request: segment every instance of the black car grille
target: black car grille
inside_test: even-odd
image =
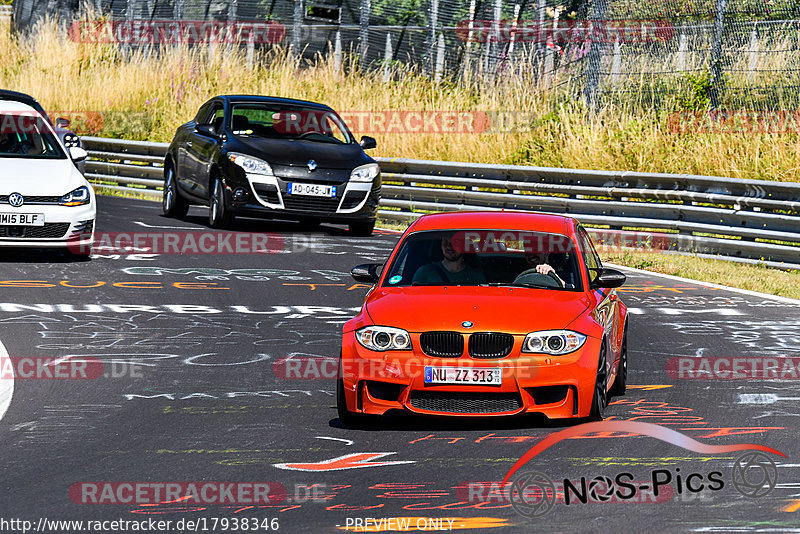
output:
[[[58,204],[62,197],[58,196],[23,196],[24,200],[24,204]],[[0,203],[7,204],[10,195],[0,195]]]
[[[354,208],[360,204],[364,199],[367,194],[367,191],[349,191],[345,196],[343,200],[341,205],[341,209],[345,210]]]
[[[259,184],[254,184],[254,190],[257,195],[264,201],[268,203],[275,204],[279,204],[279,197],[277,188],[273,185]]]
[[[420,335],[420,344],[423,352],[429,356],[446,358],[459,357],[463,354],[464,342],[462,334],[455,332],[425,332]]]
[[[472,414],[480,414],[513,412],[519,410],[523,405],[519,395],[515,393],[468,393],[425,391],[413,391],[409,397],[408,404],[414,408],[422,410],[449,413]]]
[[[468,348],[470,356],[477,358],[501,358],[510,354],[512,350],[514,342],[514,338],[512,335],[503,333],[473,333],[469,339]]]
[[[70,223],[47,223],[42,227],[26,226],[0,226],[0,237],[11,238],[29,238],[52,239],[60,238],[64,236],[70,227]]]
[[[331,198],[295,195],[283,195],[284,206],[287,210],[302,211],[307,211],[321,213],[332,213],[337,210],[340,200],[339,198]]]

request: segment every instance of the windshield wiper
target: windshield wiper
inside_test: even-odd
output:
[[[541,284],[521,283],[486,283],[482,284],[479,284],[483,287],[522,287],[527,288],[550,289],[564,289],[558,287]]]

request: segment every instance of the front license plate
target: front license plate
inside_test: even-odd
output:
[[[23,226],[44,226],[45,222],[44,214],[7,213],[0,213],[0,225]]]
[[[498,386],[502,384],[502,369],[441,367],[425,366],[424,384],[457,384]]]
[[[329,186],[317,184],[288,183],[287,194],[310,196],[328,197],[332,198],[336,196],[336,186]]]

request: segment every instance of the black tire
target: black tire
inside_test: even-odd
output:
[[[625,395],[627,386],[627,379],[628,363],[627,348],[628,328],[626,323],[623,334],[622,343],[615,381],[610,392],[610,396],[621,396]]]
[[[182,218],[186,216],[190,206],[186,199],[181,197],[177,186],[177,181],[175,171],[170,163],[165,170],[165,175],[164,188],[162,198],[162,211],[164,216],[171,218]]]
[[[211,189],[209,197],[209,226],[216,229],[225,229],[232,225],[234,218],[228,209],[225,200],[224,188],[221,178],[217,177],[211,180]]]
[[[603,338],[600,354],[591,408],[589,419],[592,421],[599,421],[603,420],[605,409],[607,405],[608,397],[606,390],[607,383],[606,360],[606,342]]]
[[[363,237],[368,237],[372,235],[376,221],[372,220],[370,221],[361,221],[349,223],[349,229],[350,233],[356,236]]]

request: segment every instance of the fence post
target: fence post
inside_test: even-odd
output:
[[[302,24],[303,14],[303,0],[294,0],[293,21],[291,53],[296,59],[300,54]]]
[[[462,61],[461,69],[462,71],[462,77],[469,79],[469,71],[471,67],[471,59],[470,55],[472,42],[476,7],[476,0],[470,0],[469,13],[469,20],[467,38],[465,45],[465,52]]]
[[[184,9],[184,0],[175,0],[173,7],[173,20],[179,21],[183,19]]]
[[[360,22],[359,45],[359,58],[361,67],[366,67],[367,63],[367,55],[369,40],[369,28],[370,22],[371,0],[361,0],[360,7]]]
[[[392,61],[393,54],[391,40],[391,35],[388,31],[386,35],[384,56],[383,73],[383,82],[386,83],[390,81],[391,75],[391,70],[390,66]]]
[[[611,70],[611,80],[612,84],[618,84],[620,80],[621,64],[621,47],[619,39],[615,39],[614,43],[612,63]]]
[[[709,95],[712,109],[717,109],[719,105],[719,100],[723,87],[724,82],[722,72],[722,40],[724,28],[724,18],[727,6],[727,0],[717,0],[716,5],[716,11],[714,27],[714,39],[712,55],[712,65]]]
[[[252,71],[254,67],[254,58],[255,38],[254,34],[251,29],[249,33],[248,38],[246,53],[246,58],[248,70]]]
[[[687,37],[685,33],[681,33],[679,40],[679,46],[677,62],[677,70],[681,72],[686,71],[686,59],[688,47]]]
[[[749,54],[748,69],[750,77],[755,77],[758,64],[758,59],[759,47],[757,25],[752,31],[750,37]]]
[[[600,73],[600,65],[602,57],[602,43],[596,43],[592,41],[591,32],[587,44],[589,49],[587,55],[588,63],[586,72],[585,95],[585,99],[588,106],[593,113],[596,109],[598,104]],[[600,23],[605,24],[606,10],[606,0],[595,0],[591,17],[592,24]]]
[[[436,45],[436,29],[438,25],[439,4],[439,0],[430,0],[430,12],[427,44],[427,48],[425,65],[428,75],[432,74],[434,70],[434,57]]]
[[[489,62],[488,69],[490,73],[495,74],[498,63],[499,55],[498,51],[501,47],[500,40],[501,37],[500,26],[502,22],[502,0],[495,0],[494,5],[491,36],[489,40]]]
[[[335,35],[334,46],[334,69],[338,77],[340,73],[342,66],[342,50],[341,35],[338,29]]]
[[[442,76],[444,68],[445,44],[444,39],[444,35],[440,33],[437,44],[435,71],[434,79],[437,83],[441,81]]]

